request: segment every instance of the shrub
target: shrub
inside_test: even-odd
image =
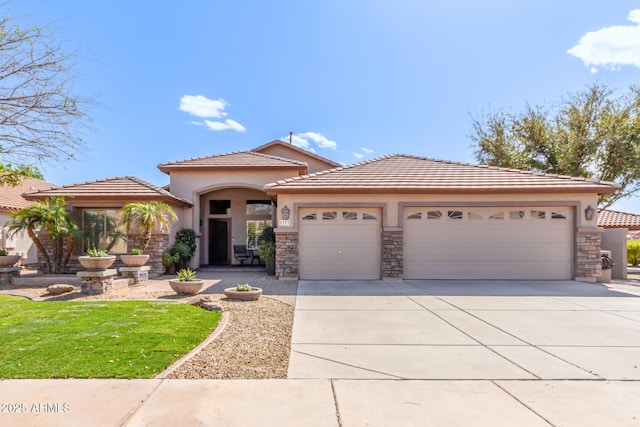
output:
[[[640,263],[640,240],[627,240],[627,263],[637,267]]]
[[[239,284],[236,286],[236,290],[238,291],[247,292],[252,290],[252,286],[247,283],[243,284]]]
[[[108,253],[106,251],[97,249],[98,248],[94,248],[92,249],[88,249],[87,251],[87,255],[90,257],[107,257],[108,255]]]
[[[169,251],[173,257],[178,257],[176,262],[180,268],[183,269],[187,267],[191,258],[192,258],[195,253],[196,247],[196,237],[195,232],[191,229],[183,228],[176,233],[176,241]]]
[[[189,268],[185,268],[187,269],[182,269],[177,272],[177,280],[182,282],[189,281],[193,281],[197,280],[197,276],[195,272]]]

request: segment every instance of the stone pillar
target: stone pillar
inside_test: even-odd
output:
[[[12,280],[11,279],[15,277],[19,277],[22,267],[0,267],[0,285],[11,285]]]
[[[581,227],[577,229],[576,238],[576,254],[575,281],[596,282],[597,277],[601,276],[601,229],[588,227]]]
[[[297,279],[299,275],[299,248],[298,231],[284,231],[276,230],[276,277],[279,279]]]
[[[88,271],[81,271],[76,274],[82,279],[81,290],[83,294],[90,294],[88,295],[108,293],[114,289],[113,281],[118,271],[114,269],[106,269],[108,270]]]
[[[382,233],[383,266],[383,278],[403,278],[403,229],[385,229]]]
[[[141,266],[137,267],[120,267],[119,271],[122,277],[133,279],[133,284],[138,285],[148,281],[149,277],[150,266]]]

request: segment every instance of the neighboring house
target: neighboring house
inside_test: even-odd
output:
[[[0,187],[0,225],[3,225],[12,218],[12,213],[29,206],[33,202],[28,200],[23,197],[23,193],[49,189],[55,187],[54,185],[45,181],[33,178],[23,180],[18,186],[5,185]],[[0,246],[12,254],[21,254],[23,264],[33,264],[37,263],[37,250],[33,242],[26,233],[16,235],[11,238],[7,237],[6,229],[2,226],[0,241]]]
[[[619,228],[624,228],[628,230],[627,237],[631,239],[640,239],[640,215],[636,214],[605,209],[598,212],[598,226],[606,229]]]
[[[181,222],[172,232],[182,227],[194,228],[198,237],[198,250],[191,266],[238,263],[233,257],[233,244],[256,246],[262,229],[274,225],[276,233],[276,273],[279,278],[323,279],[573,279],[592,281],[600,274],[600,234],[595,215],[587,215],[597,204],[598,194],[614,193],[619,187],[607,182],[435,160],[407,155],[393,155],[346,166],[281,141],[272,141],[253,150],[216,155],[159,164],[159,169],[169,175],[169,191],[156,187],[167,198],[175,198]],[[113,200],[120,193],[106,182],[97,182],[104,200]],[[29,195],[36,198],[68,193],[77,185]],[[95,207],[102,206],[96,194],[88,194],[85,201]],[[77,206],[77,195],[70,202]]]

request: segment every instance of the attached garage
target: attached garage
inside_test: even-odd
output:
[[[493,207],[445,207],[410,207],[404,209],[404,278],[412,279],[571,279],[573,275],[573,213],[570,207],[529,207],[515,206]]]
[[[379,209],[347,208],[332,208],[304,208],[299,210],[299,223],[300,245],[299,249],[300,265],[300,278],[310,280],[333,279],[381,279],[381,215]]]

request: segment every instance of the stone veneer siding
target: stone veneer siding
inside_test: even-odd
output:
[[[392,278],[403,278],[403,230],[391,231],[385,231],[382,232],[383,258],[383,277]]]
[[[576,280],[581,280],[590,282],[595,281],[601,274],[601,230],[597,229],[578,229],[576,236],[576,270],[575,275]]]
[[[288,232],[278,231],[276,234],[276,277],[281,278],[298,278],[299,274],[299,241],[298,232]]]
[[[151,256],[145,265],[150,266],[149,274],[154,275],[164,274],[165,268],[162,263],[162,255],[169,247],[169,236],[166,234],[153,234],[147,248],[144,253]],[[72,255],[66,268],[65,273],[75,273],[84,269],[80,264],[78,260],[78,253]],[[38,237],[51,258],[54,254],[48,237],[48,233],[44,232],[39,232]],[[45,260],[38,251],[38,269],[44,271],[46,267]],[[124,266],[118,257],[115,263],[109,268],[118,268]],[[133,248],[133,235],[128,235],[127,243],[129,248]],[[65,251],[67,242],[65,240]]]

